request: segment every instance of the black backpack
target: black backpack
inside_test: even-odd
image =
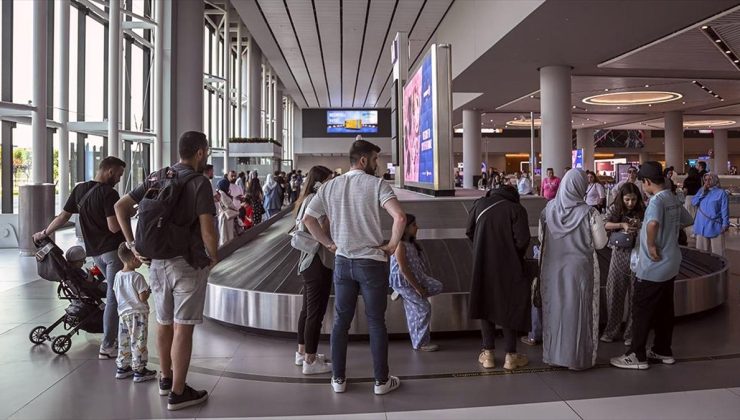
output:
[[[143,256],[150,259],[169,259],[179,256],[188,257],[190,248],[190,226],[175,224],[174,216],[184,189],[188,182],[202,174],[194,172],[180,178],[175,171],[168,167],[161,170],[149,177],[149,179],[156,178],[156,185],[150,188],[138,205],[138,221],[135,238],[137,251]]]

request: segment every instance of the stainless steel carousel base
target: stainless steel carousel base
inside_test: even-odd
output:
[[[230,324],[262,330],[281,332],[297,332],[297,323],[302,304],[302,294],[275,293],[238,289],[209,283],[205,311],[205,316]],[[718,267],[717,271],[690,278],[680,278],[676,281],[674,299],[676,316],[683,316],[702,312],[719,306],[727,300],[728,274],[727,262],[724,258],[689,249],[683,249],[685,262],[682,268],[682,274],[695,271],[698,262],[704,268],[708,264]],[[479,329],[479,323],[468,318],[468,305],[469,295],[466,291],[441,294],[430,298],[432,306],[432,320],[431,331],[438,332],[471,331]],[[389,295],[386,322],[389,333],[408,333],[402,300],[391,301]],[[364,304],[361,296],[359,296],[354,320],[350,329],[350,334],[363,335],[368,333]],[[333,322],[333,296],[331,296],[321,332],[329,335]]]

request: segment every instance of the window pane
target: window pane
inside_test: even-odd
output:
[[[78,28],[78,9],[75,7],[70,7],[70,24],[69,63],[70,67],[69,72],[69,121],[77,121],[82,120],[77,114],[77,105],[78,101],[77,90],[78,56],[78,41],[79,37]],[[70,134],[70,139],[72,139],[74,135]]]
[[[143,131],[144,87],[143,60],[143,50],[134,44],[131,49],[131,75],[130,79],[131,87],[131,129],[135,131]]]
[[[26,104],[32,101],[32,32],[33,23],[32,14],[33,2],[20,0],[13,1],[13,55],[12,69],[13,79],[13,93],[12,98],[13,102]]]
[[[14,213],[18,213],[18,200],[19,186],[27,184],[30,180],[32,154],[31,151],[31,125],[17,124],[13,130],[13,191]]]
[[[103,25],[88,16],[86,19],[86,28],[85,75],[85,110],[84,121],[103,121],[104,117],[104,96],[103,94],[106,81],[105,67],[104,66],[105,33]]]

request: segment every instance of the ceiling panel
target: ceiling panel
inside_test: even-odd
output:
[[[296,81],[306,100],[309,107],[319,107],[305,64],[303,60],[298,42],[296,38],[283,2],[272,0],[258,0],[267,21],[274,34],[278,44],[284,55],[288,65],[292,71]]]
[[[341,107],[351,107],[355,89],[357,74],[359,70],[359,63],[363,45],[363,36],[368,6],[368,0],[344,0],[342,8],[343,33],[342,38],[343,42],[342,51],[342,92]],[[371,31],[377,28],[370,28]]]
[[[385,83],[392,71],[390,47],[397,32],[404,32],[408,33],[411,29],[413,24],[420,13],[425,0],[401,0],[398,4],[396,12],[387,38],[380,51],[379,61],[377,59],[377,67],[374,71],[374,76],[371,76],[371,84],[368,90],[366,100],[363,106],[368,107],[373,107],[376,103]]]
[[[370,8],[367,23],[368,30],[366,32],[359,66],[360,70],[356,74],[356,84],[351,103],[351,107],[360,106],[365,102],[365,98],[373,71],[377,62],[379,54],[384,45],[386,39],[385,35],[393,17],[395,6],[398,0],[373,0],[370,4]]]
[[[329,100],[328,99],[327,82],[324,76],[324,67],[314,15],[314,11],[311,0],[287,0],[288,9],[294,25],[298,41],[302,50],[302,57],[305,61],[308,70],[308,74],[313,85],[311,90],[315,89],[318,105],[324,107],[328,107]]]
[[[324,57],[324,61],[326,68],[326,77],[330,99],[330,107],[341,106],[341,74],[340,70],[341,62],[341,52],[340,47],[341,43],[340,20],[340,0],[320,0],[314,2],[316,9]]]

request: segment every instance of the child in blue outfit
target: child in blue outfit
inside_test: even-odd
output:
[[[415,238],[418,230],[414,215],[408,213],[406,226],[402,240],[395,252],[391,257],[390,285],[403,299],[407,322],[413,348],[422,351],[437,351],[439,346],[430,343],[431,306],[428,297],[441,293],[443,286],[441,282],[429,276],[422,255],[422,251]]]
[[[143,382],[156,378],[156,371],[147,369],[148,350],[147,346],[149,306],[147,302],[150,294],[150,289],[142,274],[135,271],[142,264],[124,242],[118,247],[118,256],[124,264],[124,268],[116,274],[113,290],[118,304],[119,323],[118,334],[118,350],[116,378],[123,379],[133,376],[135,382]]]

